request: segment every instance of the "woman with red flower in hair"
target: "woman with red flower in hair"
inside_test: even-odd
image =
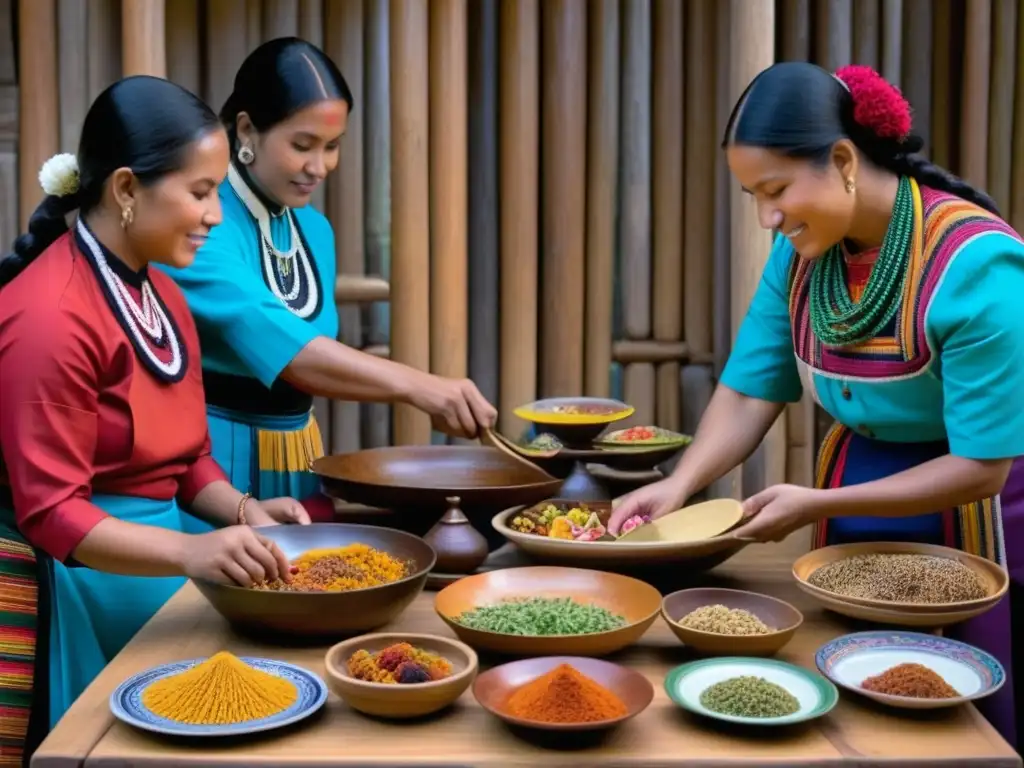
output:
[[[757,207],[762,226],[777,233],[763,276],[695,439],[671,477],[633,493],[620,504],[610,524],[612,532],[633,514],[663,515],[745,460],[785,408],[806,390],[836,420],[820,450],[815,488],[775,485],[745,501],[746,522],[737,534],[777,541],[799,527],[815,525],[815,546],[862,541],[914,541],[952,546],[1006,566],[1011,578],[1010,596],[986,614],[956,629],[962,638],[995,654],[1011,674],[1010,609],[1024,611],[1020,598],[1024,572],[1024,442],[1024,246],[988,196],[920,156],[921,141],[911,133],[911,109],[897,89],[868,67],[846,67],[834,75],[809,63],[779,63],[758,74],[733,109],[723,144],[731,173]],[[987,715],[1007,740],[1017,744],[1012,683],[986,701]]]

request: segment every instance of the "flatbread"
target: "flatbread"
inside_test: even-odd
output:
[[[700,541],[716,537],[732,528],[741,520],[743,515],[741,502],[733,499],[717,499],[685,507],[669,514],[649,524],[638,527],[620,537],[619,541],[628,543],[651,542],[691,542]]]

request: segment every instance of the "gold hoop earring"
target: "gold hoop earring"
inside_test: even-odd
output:
[[[852,194],[855,189],[855,183],[852,178],[848,178],[845,182],[845,188],[848,193]]]
[[[120,223],[123,230],[127,230],[129,226],[133,223],[134,217],[133,208],[130,206],[125,206],[122,210]]]

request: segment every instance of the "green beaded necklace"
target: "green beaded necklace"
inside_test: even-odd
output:
[[[814,334],[824,345],[838,347],[855,345],[877,336],[896,313],[905,282],[914,225],[914,201],[911,181],[901,176],[890,222],[878,256],[860,301],[855,303],[851,298],[845,278],[844,259],[841,244],[833,245],[813,268],[810,277],[810,317]]]

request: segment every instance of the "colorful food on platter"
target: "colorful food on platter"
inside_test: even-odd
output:
[[[455,622],[472,629],[503,634],[526,636],[560,636],[590,634],[612,631],[628,625],[625,617],[595,604],[578,602],[568,597],[552,598],[524,597],[507,599],[492,605],[481,606],[454,617]]]
[[[606,533],[605,521],[599,513],[588,508],[584,503],[569,505],[558,505],[548,502],[523,511],[511,520],[510,527],[517,532],[565,540],[582,541],[594,541]]]
[[[348,660],[348,671],[357,680],[389,684],[415,684],[442,680],[452,675],[452,665],[448,660],[439,655],[403,642],[391,645],[375,653],[362,649],[355,652]]]
[[[254,585],[253,589],[288,592],[340,592],[380,586],[398,581],[411,575],[414,570],[414,563],[400,560],[387,553],[361,543],[353,543],[343,547],[309,550],[292,561],[292,581],[287,583],[279,579]]]
[[[960,695],[942,676],[924,665],[916,663],[902,663],[890,668],[882,673],[868,678],[862,682],[861,687],[865,690],[886,695],[934,699],[954,698]]]
[[[796,714],[800,709],[799,700],[783,687],[760,677],[747,675],[733,678],[711,685],[702,692],[699,699],[701,706],[713,712],[734,717],[755,718],[775,718]]]
[[[598,443],[606,446],[613,445],[618,447],[627,446],[637,446],[686,445],[692,441],[692,437],[655,426],[635,426],[608,433],[599,439]]]
[[[581,673],[569,664],[561,664],[549,672],[522,685],[511,693],[502,708],[505,713],[518,719],[546,723],[570,724],[606,721],[625,716],[629,712],[626,704],[613,692]]]
[[[298,692],[294,684],[277,676],[252,667],[228,652],[221,652],[186,670],[157,680],[144,689],[141,702],[153,714],[166,719],[193,725],[222,725],[246,722],[270,717],[291,707],[298,700]]]
[[[624,521],[620,529],[620,536],[642,525],[650,524],[651,520],[649,516],[636,514]]]
[[[957,603],[987,597],[987,591],[979,576],[967,566],[952,558],[929,555],[907,554],[871,554],[853,556],[821,566],[807,578],[808,584],[842,596],[890,602],[937,604]]]

